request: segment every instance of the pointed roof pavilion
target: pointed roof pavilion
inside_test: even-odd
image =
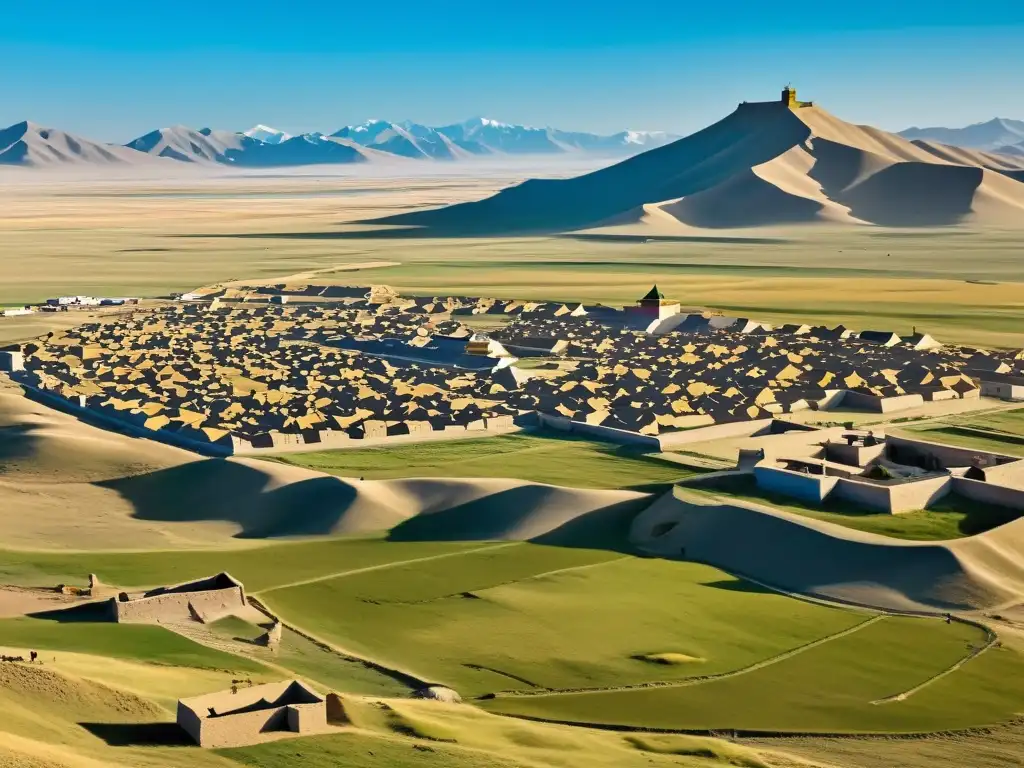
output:
[[[655,283],[651,289],[640,301],[643,302],[657,302],[662,300],[666,297],[662,294]]]

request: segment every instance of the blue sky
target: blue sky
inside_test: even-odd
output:
[[[772,99],[786,82],[845,119],[897,130],[913,124],[962,125],[996,116],[1024,119],[1024,3],[992,0],[986,4],[961,0],[841,3],[792,1],[785,5],[733,0],[688,7],[686,2],[477,1],[345,3],[253,0],[245,3],[75,2],[15,2],[0,12],[0,47],[6,63],[0,109],[2,126],[25,118],[109,141],[126,141],[153,128],[178,123],[240,130],[260,121],[289,131],[328,130],[374,117],[442,124],[480,115],[502,120],[606,132],[627,128],[691,132],[725,115],[741,100]]]

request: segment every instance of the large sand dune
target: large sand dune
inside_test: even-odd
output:
[[[285,464],[250,458],[206,459],[167,445],[102,430],[28,400],[10,388],[0,391],[0,527],[0,539],[7,547],[32,548],[121,549],[220,547],[252,538],[359,534],[392,530],[392,537],[406,539],[556,539],[572,544],[600,538],[612,527],[622,534],[630,516],[647,504],[649,496],[635,492],[582,490],[504,479],[400,479],[380,481],[349,480]]]
[[[744,104],[723,120],[691,136],[584,176],[563,180],[530,180],[482,201],[393,216],[379,221],[455,232],[482,233],[573,230],[644,225],[677,231],[773,226],[806,223],[895,226],[939,226],[959,224],[1002,227],[1024,227],[1024,158],[910,141],[879,129],[847,123],[815,106],[792,110],[780,103]]]
[[[887,609],[932,611],[986,609],[1024,599],[1024,518],[976,536],[948,542],[919,542],[899,540],[858,531],[747,502],[735,503],[723,499],[719,502],[682,498],[679,491],[665,495],[636,518],[630,535],[634,543],[653,554],[702,561],[777,588],[828,599],[835,599]]]

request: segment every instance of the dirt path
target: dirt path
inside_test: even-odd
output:
[[[986,627],[986,631],[988,635],[987,642],[978,648],[974,649],[968,654],[947,668],[934,675],[917,685],[901,693],[871,702],[874,706],[897,702],[901,702],[932,684],[953,673],[991,648],[998,642],[998,636],[990,629]]]
[[[658,681],[617,686],[585,688],[559,689],[545,689],[534,691],[508,691],[495,694],[504,698],[531,696],[554,696],[581,693],[600,693],[649,688],[676,688],[691,687],[732,678],[760,670],[791,658],[827,643],[853,634],[885,618],[885,615],[874,615],[864,621],[846,629],[787,650],[768,658],[742,668],[718,674],[692,677],[674,681]]]
[[[249,594],[256,595],[264,595],[274,591],[326,581],[337,578],[377,571],[412,564],[442,559],[480,552],[505,548],[522,544],[519,540],[488,545],[480,547],[386,563],[322,575],[308,579],[274,586]]]

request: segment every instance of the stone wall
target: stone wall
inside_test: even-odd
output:
[[[245,607],[244,593],[240,586],[223,589],[189,592],[173,592],[123,601],[118,598],[111,598],[114,620],[120,622],[155,622],[194,619],[193,611],[201,617],[213,618]]]
[[[994,485],[988,482],[957,477],[953,479],[953,491],[959,495],[983,503],[1019,510],[1024,514],[1024,490],[998,485]]]
[[[835,496],[870,509],[893,514],[925,509],[948,494],[952,489],[952,479],[948,474],[936,477],[889,484],[877,484],[849,478],[840,478],[834,491]]]
[[[757,466],[753,470],[759,488],[768,492],[781,494],[816,504],[820,504],[833,490],[840,478],[832,476],[819,475],[797,472],[766,464]]]
[[[925,441],[892,436],[887,436],[886,440],[887,444],[894,452],[891,456],[893,461],[897,463],[910,463],[902,460],[906,455],[907,451],[915,451],[919,454],[934,456],[944,468],[959,467],[968,467],[972,465],[975,458],[979,456],[990,457],[1003,460],[1003,462],[1017,461],[1016,457],[993,453],[977,449],[965,448]]]

